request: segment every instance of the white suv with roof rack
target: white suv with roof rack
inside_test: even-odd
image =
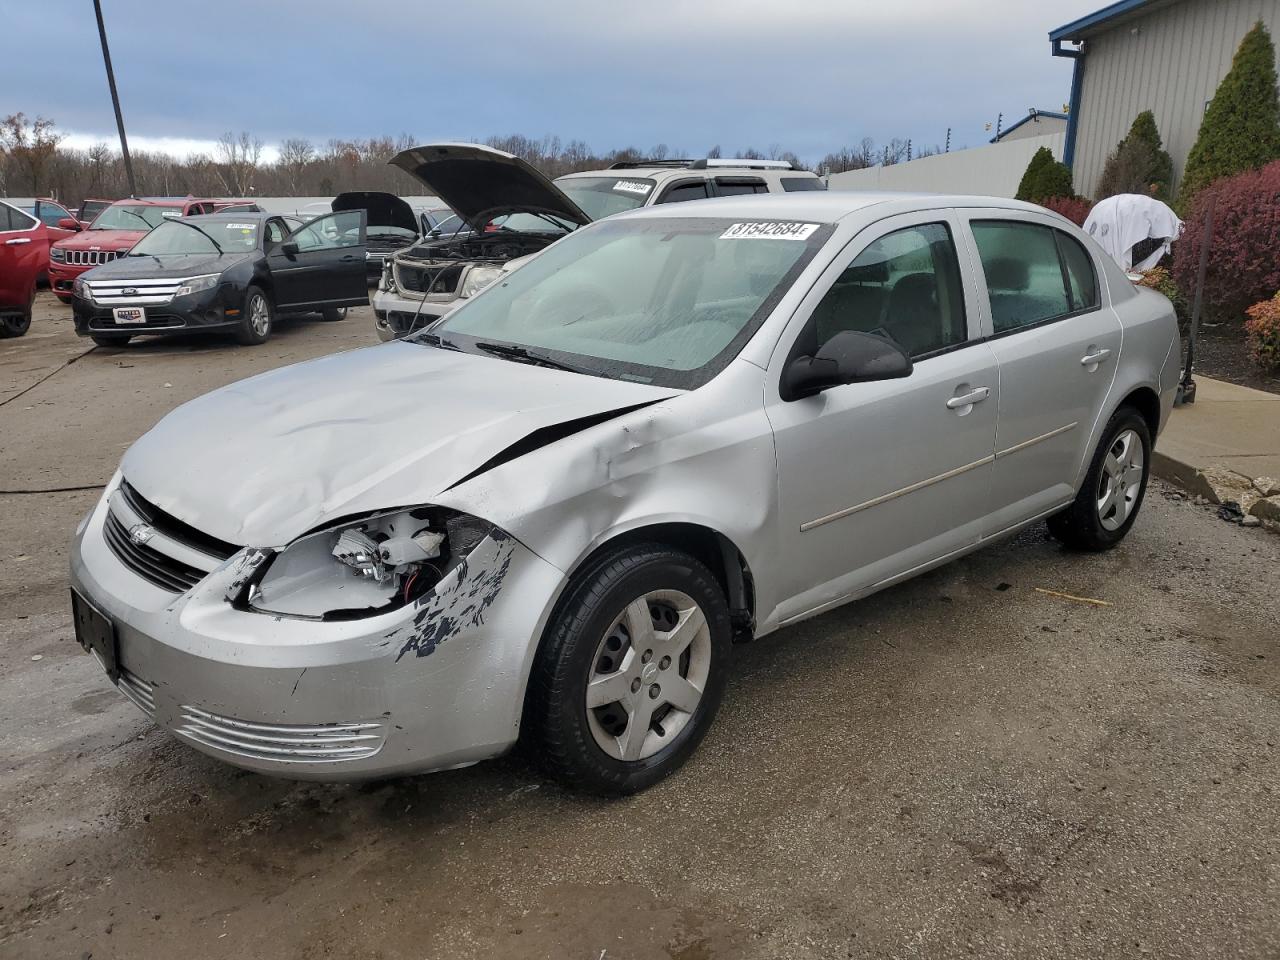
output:
[[[722,158],[620,161],[606,169],[569,174],[552,181],[515,155],[477,144],[435,144],[410,148],[390,161],[416,178],[459,215],[461,227],[450,234],[435,234],[387,259],[373,302],[377,335],[386,342],[429,325],[529,256],[582,225],[624,211],[657,204],[728,196],[825,190],[827,185],[814,173],[795,169],[789,161]]]

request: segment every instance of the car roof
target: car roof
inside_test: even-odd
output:
[[[599,178],[616,177],[620,179],[637,178],[664,179],[708,179],[718,177],[740,177],[749,176],[759,178],[797,177],[802,178],[818,178],[812,171],[771,167],[753,167],[744,162],[741,166],[692,167],[688,166],[643,166],[600,169],[574,172],[557,177],[557,181],[581,178]]]
[[[827,190],[777,194],[759,194],[688,201],[671,204],[658,204],[616,214],[608,219],[640,217],[671,217],[764,218],[834,222],[875,205],[891,205],[893,214],[961,207],[1001,208],[1014,212],[1046,212],[1043,208],[1027,203],[997,197],[903,192]]]
[[[111,205],[125,204],[143,206],[168,207],[178,207],[197,202],[210,202],[211,198],[183,197],[185,198],[125,198],[113,201]]]

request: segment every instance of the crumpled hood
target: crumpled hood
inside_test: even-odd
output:
[[[246,546],[279,547],[324,522],[373,510],[426,503],[533,430],[675,395],[676,390],[576,374],[406,342],[392,342],[290,366],[226,386],[175,409],[130,448],[121,464],[124,476],[145,498],[183,521],[219,539]]]
[[[56,246],[63,249],[88,250],[98,249],[111,251],[124,250],[131,247],[146,234],[147,230],[98,230],[88,229],[76,233],[57,242]]]

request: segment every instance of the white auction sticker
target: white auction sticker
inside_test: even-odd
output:
[[[812,223],[784,222],[747,222],[733,224],[721,235],[719,239],[758,239],[807,240],[818,228],[820,224]]]
[[[251,230],[255,229],[255,225],[251,223],[226,223],[226,229],[231,230]]]
[[[612,189],[616,191],[631,193],[642,195],[647,195],[650,191],[653,185],[641,182],[623,180],[619,180],[614,185]]]

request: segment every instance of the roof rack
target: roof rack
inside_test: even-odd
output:
[[[730,168],[763,170],[768,169],[791,170],[796,169],[790,161],[778,160],[722,158],[704,158],[696,160],[680,159],[617,161],[610,165],[608,169],[669,168],[703,169],[714,168]]]

